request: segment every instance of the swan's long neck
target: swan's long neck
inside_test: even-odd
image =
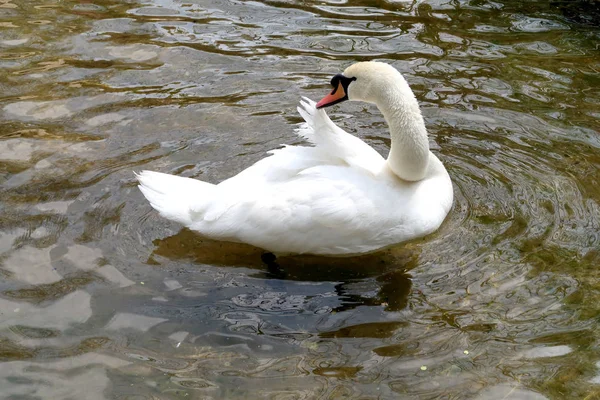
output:
[[[429,145],[425,126],[418,103],[406,81],[401,76],[387,82],[385,89],[380,92],[375,102],[389,125],[391,140],[391,148],[387,160],[389,166],[396,175],[404,180],[415,181],[423,179],[427,171],[429,159]]]

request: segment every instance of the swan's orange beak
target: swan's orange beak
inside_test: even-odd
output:
[[[348,99],[344,86],[341,80],[339,80],[336,86],[330,94],[326,96],[316,104],[316,108],[318,109],[336,104],[340,102]]]

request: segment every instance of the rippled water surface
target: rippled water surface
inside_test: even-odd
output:
[[[484,0],[355,1],[91,0],[0,0],[0,397],[14,399],[536,399],[600,399],[600,18],[595,2]],[[327,93],[329,78],[357,60],[389,61],[405,75],[422,106],[433,150],[446,165],[455,185],[455,205],[441,229],[429,237],[368,256],[345,259],[298,257],[278,260],[280,268],[268,268],[261,260],[261,251],[247,246],[210,242],[156,215],[137,189],[132,170],[149,169],[216,182],[237,173],[282,143],[300,143],[292,131],[300,120],[295,108],[301,95],[317,99]],[[390,142],[383,119],[373,106],[346,102],[329,110],[335,121],[386,155]]]

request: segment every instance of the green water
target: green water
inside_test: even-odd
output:
[[[600,399],[600,12],[595,1],[308,1],[50,0],[46,1],[0,0],[0,398],[14,399]],[[446,165],[455,185],[455,205],[441,229],[431,236],[373,255],[347,259],[297,258],[279,259],[280,270],[266,267],[260,249],[208,241],[156,215],[136,188],[132,170],[148,169],[218,182],[239,172],[282,143],[299,143],[292,130],[300,120],[295,108],[301,95],[318,99],[328,92],[330,77],[357,60],[388,61],[404,74],[421,104],[433,150]],[[346,102],[328,111],[338,124],[386,154],[390,145],[383,119],[373,106]]]

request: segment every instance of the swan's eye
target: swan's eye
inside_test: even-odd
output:
[[[337,74],[332,78],[330,84],[331,82],[332,87],[337,88],[339,83],[341,82],[344,89],[347,89],[348,85],[353,81],[354,81],[358,78],[355,77],[349,78],[341,74]]]
[[[339,82],[342,81],[345,77],[341,74],[335,74],[337,75],[333,76],[330,82],[331,86],[332,86],[335,88],[337,87]]]
[[[342,85],[346,91],[347,91],[349,84],[357,79],[356,77],[349,78],[344,76],[342,76],[340,80]]]

